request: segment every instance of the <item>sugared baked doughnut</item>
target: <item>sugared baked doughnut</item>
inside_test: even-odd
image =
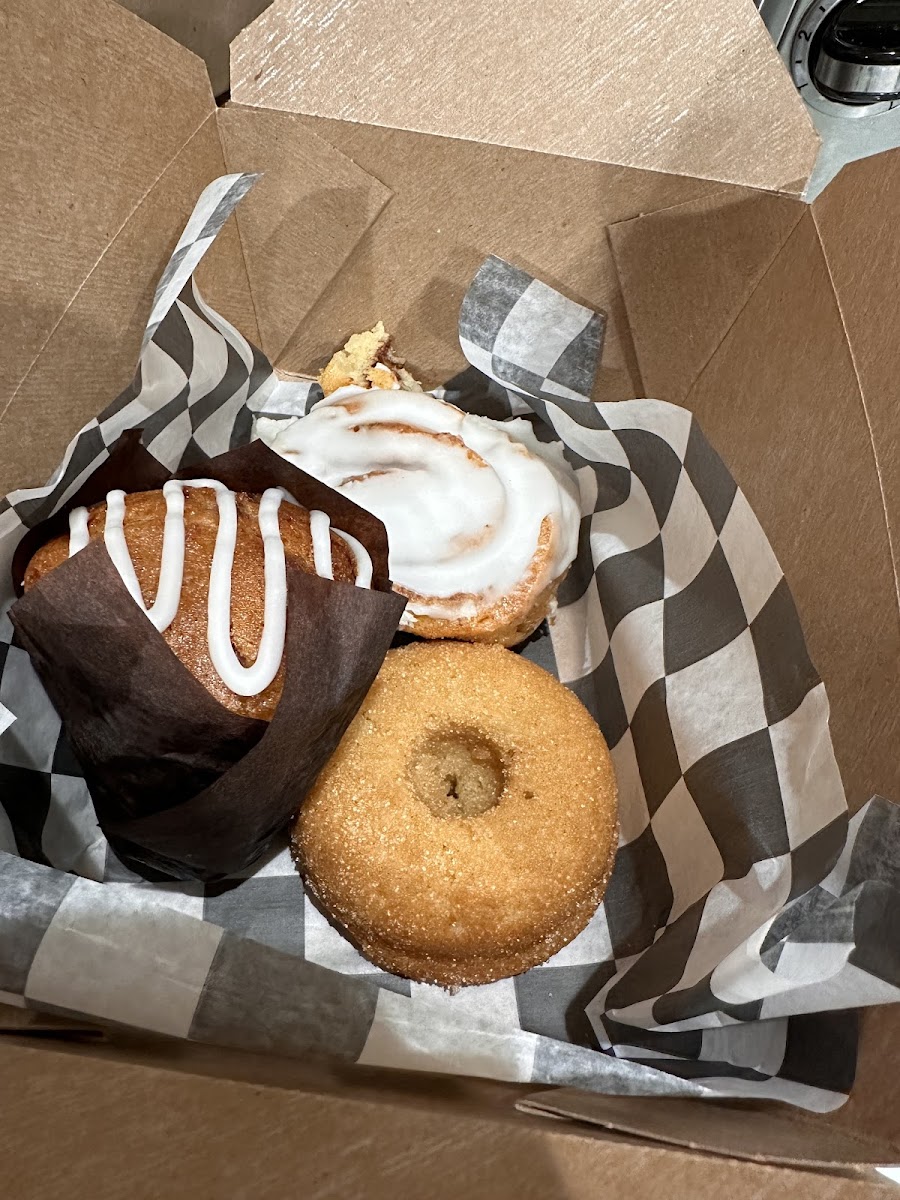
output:
[[[576,481],[557,446],[540,444],[525,419],[498,422],[469,414],[427,393],[346,386],[315,406],[309,415],[290,421],[257,420],[257,433],[272,450],[382,519],[388,531],[391,575],[395,588],[409,599],[401,626],[425,638],[450,638],[513,645],[526,639],[546,616],[560,581],[576,555],[580,515]]]
[[[298,814],[292,832],[293,854],[312,892],[372,963],[410,979],[450,986],[483,983],[513,975],[545,961],[581,932],[602,898],[612,868],[617,836],[616,786],[610,756],[599,729],[578,699],[541,668],[500,647],[443,642],[413,644],[389,653],[361,709]]]
[[[270,489],[261,496],[233,492],[213,480],[169,481],[162,490],[131,494],[109,492],[106,502],[71,512],[69,535],[53,538],[34,554],[24,576],[25,591],[93,539],[104,538],[111,558],[130,591],[181,661],[221,704],[240,715],[269,720],[282,693],[286,604],[285,563],[303,571],[367,586],[371,579],[372,563],[360,542],[330,528],[328,516],[287,502],[281,489]],[[215,589],[217,620],[208,619],[209,589]],[[264,537],[271,545],[270,579],[266,579]]]

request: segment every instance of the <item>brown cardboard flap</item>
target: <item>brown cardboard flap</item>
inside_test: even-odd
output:
[[[535,1093],[518,1102],[519,1111],[545,1113],[595,1124],[601,1127],[688,1148],[761,1163],[826,1167],[893,1164],[897,1156],[896,1145],[871,1139],[863,1140],[830,1127],[826,1121],[789,1114],[784,1109],[746,1103],[712,1103],[699,1100],[602,1096],[566,1088]]]
[[[685,385],[702,354],[677,353],[679,331],[688,343],[699,326],[698,347],[709,345],[702,317],[711,308],[696,296],[702,290],[701,275],[684,277],[683,245],[701,241],[711,226],[726,229],[730,218],[697,207],[698,227],[694,231],[683,209],[684,227],[664,237],[664,213],[644,221],[636,221],[625,231],[622,285],[628,307],[638,315],[638,358],[652,370],[657,397],[681,399],[695,413],[750,500],[780,560],[798,604],[812,658],[829,689],[835,750],[853,810],[874,794],[900,797],[900,760],[896,753],[900,714],[896,701],[900,679],[900,636],[892,561],[882,493],[866,410],[838,302],[812,214],[805,211],[778,252],[777,242],[789,217],[783,200],[777,213],[763,219],[760,207],[750,202],[758,237],[746,250],[745,280],[760,276],[735,318],[714,322],[722,340],[685,395]],[[729,298],[728,282],[709,277],[709,287]]]
[[[673,0],[662,7],[625,0],[559,0],[527,5],[514,0],[409,3],[393,0],[378,5],[328,0],[278,0],[232,43],[231,96],[240,103],[635,167],[788,191],[800,190],[812,167],[819,141],[765,28],[750,3],[721,4],[718,0]]]
[[[900,637],[888,534],[870,432],[851,353],[813,219],[806,213],[686,399],[744,489],[774,547],[797,601],[811,656],[829,690],[832,738],[852,809],[874,794],[900,798],[900,758],[897,754],[900,714],[896,699],[900,685]]]
[[[340,274],[332,281],[279,357],[278,367],[290,374],[316,372],[347,335],[382,318],[414,373],[428,384],[442,383],[466,366],[458,341],[459,308],[465,289],[483,259],[491,253],[508,258],[582,302],[607,313],[609,320],[596,397],[611,400],[633,396],[641,390],[617,276],[604,229],[608,223],[709,194],[719,187],[707,181],[668,176],[403,131],[304,118],[311,129],[389,187],[393,197],[357,245]],[[277,268],[278,252],[273,240],[272,270]],[[251,277],[255,266],[248,252]]]
[[[862,1012],[860,1045],[855,1084],[847,1104],[828,1116],[828,1121],[834,1129],[845,1130],[854,1136],[875,1138],[893,1146],[895,1163],[900,1163],[900,1072],[896,1069],[900,1056],[900,1005],[885,1005],[868,1008]]]
[[[171,162],[103,252],[58,321],[0,420],[0,495],[16,486],[33,486],[49,476],[76,430],[111,402],[133,376],[156,283],[203,188],[225,170],[214,114],[210,116]],[[233,217],[212,246],[198,278],[206,300],[250,337],[255,336],[255,321]],[[52,273],[52,263],[45,253],[38,257],[47,273]],[[40,419],[40,437],[35,436],[37,414]]]
[[[802,202],[745,189],[731,188],[609,228],[610,239],[622,286],[631,330],[646,394],[682,402],[806,209]],[[679,297],[662,302],[658,277],[678,281]]]
[[[4,1134],[16,1154],[16,1172],[5,1181],[5,1200],[57,1194],[101,1200],[119,1200],[125,1178],[133,1200],[155,1200],[159,1195],[242,1196],[273,1200],[297,1193],[316,1198],[365,1196],[369,1200],[396,1200],[398,1194],[440,1200],[495,1198],[590,1200],[607,1195],[637,1200],[728,1195],[729,1200],[892,1200],[894,1186],[856,1175],[791,1170],[748,1161],[739,1162],[567,1122],[542,1120],[512,1108],[519,1087],[485,1081],[404,1077],[394,1088],[385,1083],[386,1071],[358,1083],[268,1082],[264,1068],[274,1060],[246,1054],[247,1066],[229,1078],[217,1077],[215,1049],[185,1045],[181,1064],[157,1045],[133,1046],[124,1054],[114,1045],[80,1046],[0,1038],[0,1075],[18,1099],[4,1110]]]
[[[900,242],[895,198],[900,194],[900,150],[849,164],[814,204],[813,213],[849,339],[872,434],[875,455],[892,544],[895,578],[900,598],[900,426],[897,401],[900,379],[897,351],[897,281],[900,276]]]
[[[358,242],[390,199],[391,190],[317,135],[302,120],[292,115],[228,105],[218,111],[218,123],[228,171],[262,171],[262,177],[235,212],[259,328],[259,344],[272,362],[276,362],[295,330],[354,250]]]
[[[3,165],[3,186],[0,190],[0,261],[9,264],[0,283],[0,325],[4,332],[0,358],[0,415],[110,244],[164,171],[213,110],[213,100],[203,62],[118,6],[97,0],[30,0],[5,5],[0,13],[0,42],[5,52],[0,84],[0,161]],[[10,444],[4,430],[0,442]]]

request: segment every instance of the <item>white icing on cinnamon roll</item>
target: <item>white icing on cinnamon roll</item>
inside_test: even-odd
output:
[[[246,667],[240,662],[231,642],[231,580],[237,537],[237,502],[235,494],[219,481],[208,479],[189,480],[169,480],[162,489],[166,507],[160,570],[155,600],[149,609],[145,604],[124,532],[125,492],[116,489],[107,493],[103,540],[110,558],[135,602],[160,632],[170,627],[178,611],[183,583],[185,546],[184,497],[185,488],[212,489],[218,505],[218,522],[208,589],[207,624],[208,649],[213,666],[226,686],[240,696],[253,696],[265,690],[275,678],[283,656],[286,635],[287,585],[284,547],[279,524],[279,509],[283,500],[296,505],[294,498],[281,488],[268,488],[260,497],[258,519],[264,553],[264,625],[255,663]],[[330,518],[326,513],[312,509],[309,517],[316,574],[333,580]],[[350,535],[334,530],[347,544],[356,562],[356,586],[371,587],[373,563],[364,546]],[[69,558],[89,543],[87,508],[79,507],[69,513]]]
[[[286,459],[378,516],[388,529],[391,579],[409,599],[402,625],[426,636],[458,636],[515,643],[540,596],[546,602],[532,629],[546,612],[551,590],[575,558],[580,514],[576,481],[559,448],[539,443],[526,420],[498,422],[470,415],[427,393],[347,387],[337,390],[305,416],[286,422],[258,419],[256,429],[263,441]]]

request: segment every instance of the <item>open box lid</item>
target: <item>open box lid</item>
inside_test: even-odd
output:
[[[31,482],[53,467],[71,430],[95,413],[97,395],[115,395],[130,377],[152,288],[194,195],[217,173],[251,164],[265,171],[263,182],[218,239],[199,277],[211,301],[260,346],[285,375],[319,367],[341,334],[370,322],[375,304],[414,366],[443,379],[464,365],[456,340],[455,314],[465,280],[488,252],[506,254],[611,315],[601,379],[606,400],[636,394],[640,381],[622,316],[617,277],[602,234],[606,224],[708,195],[719,180],[799,194],[809,175],[818,148],[817,136],[750,0],[725,5],[678,0],[660,10],[631,3],[521,6],[512,0],[423,10],[334,3],[275,4],[239,37],[233,49],[233,105],[217,113],[203,65],[195,56],[108,0],[37,1],[8,10],[4,40],[14,51],[1,84],[4,106],[21,114],[2,134],[10,184],[0,199],[0,249],[14,269],[0,283],[0,309],[7,335],[0,359],[0,475],[6,487]],[[29,431],[31,414],[53,396],[54,413],[31,463],[13,449]],[[98,364],[84,346],[102,336],[116,350]],[[443,228],[441,214],[459,207],[456,227]],[[42,62],[39,89],[29,63]],[[329,286],[344,266],[344,282]]]
[[[704,198],[728,184],[799,195],[819,149],[817,134],[752,3],[651,6],[589,3],[529,6],[506,0],[495,5],[407,6],[278,1],[237,37],[232,47],[232,103],[220,114],[226,146],[229,125],[248,124],[265,178],[236,217],[242,225],[257,206],[275,211],[265,190],[286,167],[271,138],[289,140],[302,123],[387,187],[391,197],[313,309],[289,336],[261,343],[281,375],[304,375],[321,367],[339,338],[382,318],[417,376],[429,384],[444,381],[466,366],[459,350],[455,318],[466,282],[489,253],[505,257],[608,316],[605,350],[595,395],[602,400],[624,399],[642,392],[605,227],[633,216]],[[267,255],[305,243],[299,213],[284,201],[270,221]],[[249,271],[261,254],[243,237]],[[272,127],[267,145],[250,112]]]
[[[289,331],[282,321],[275,337],[259,309],[262,347],[283,376],[307,374],[321,367],[339,338],[382,318],[416,375],[428,383],[443,382],[466,365],[459,350],[455,318],[466,282],[489,253],[510,259],[609,317],[596,398],[616,401],[640,393],[641,384],[604,228],[631,217],[707,197],[725,184],[799,195],[816,158],[818,137],[752,3],[677,3],[660,8],[629,3],[526,6],[516,3],[409,6],[278,1],[237,38],[232,47],[232,101],[219,116],[225,150],[237,135],[265,176],[237,217],[254,295],[267,291],[280,307],[272,264],[310,250],[302,215],[279,180],[300,127],[316,133],[389,189],[389,197],[312,309]],[[268,213],[265,238],[243,232],[256,209]],[[364,216],[365,198],[342,200],[348,222]]]
[[[551,0],[536,6],[507,0],[486,5],[470,0],[448,6],[434,0],[413,6],[398,0],[374,6],[352,0],[278,0],[232,44],[231,95],[240,104],[434,135],[799,194],[812,168],[819,139],[751,1],[722,4],[714,0],[676,0],[663,6],[587,0]]]
[[[304,19],[288,29],[289,5],[278,4],[239,39],[234,51],[236,103],[216,111],[200,61],[108,0],[34,0],[4,16],[11,55],[0,88],[6,108],[21,115],[0,134],[11,183],[0,203],[0,300],[7,337],[0,349],[0,481],[3,490],[47,476],[73,430],[122,388],[132,374],[154,285],[201,188],[224,170],[265,169],[265,177],[220,236],[202,267],[200,283],[208,300],[289,370],[307,368],[365,315],[392,314],[401,350],[410,345],[439,375],[454,364],[457,304],[470,266],[494,248],[611,313],[610,331],[600,384],[605,399],[640,394],[651,342],[628,326],[638,293],[627,276],[623,246],[614,235],[615,261],[606,243],[606,226],[687,205],[716,207],[721,195],[751,207],[767,188],[764,236],[744,270],[754,295],[798,230],[828,219],[828,192],[810,216],[797,199],[816,157],[816,135],[751,4],[676,3],[641,19],[634,4],[562,6],[546,29],[529,8],[504,0],[487,13],[474,4],[455,7],[452,30],[437,10],[429,33],[420,9],[382,8],[376,29],[363,6],[304,4]],[[718,408],[711,388],[701,415],[768,525],[766,462],[739,447],[731,408],[720,404],[724,379],[740,380],[741,356],[718,358]],[[832,1120],[851,1134],[881,1133],[880,1146],[836,1161],[882,1161],[895,1105],[885,1101],[890,1074],[865,1073],[863,1095]],[[825,550],[806,560],[786,535],[776,544],[795,588],[799,568],[808,570],[800,601],[824,649],[841,631],[838,607],[818,621],[815,570],[829,567]],[[887,526],[869,522],[879,481],[871,457],[860,456],[859,552],[887,563]],[[880,601],[859,619],[878,636],[893,618]],[[444,109],[446,79],[475,100],[464,110]],[[845,726],[866,693],[864,671],[846,704]],[[894,1015],[865,1042],[871,1063]],[[456,205],[463,214],[445,239],[441,213]],[[385,79],[400,72],[415,82],[393,94]],[[728,342],[728,321],[707,353],[711,362]],[[647,1107],[643,1132],[666,1140]],[[562,109],[568,120],[543,124],[539,117]],[[843,512],[853,512],[848,467]],[[833,256],[855,284],[852,261]],[[709,1149],[737,1154],[725,1137]],[[851,579],[838,598],[852,607]],[[567,1093],[568,1115],[585,1117]],[[323,67],[326,42],[338,56]],[[439,309],[452,317],[435,332]]]
[[[0,13],[7,56],[0,89],[4,111],[18,114],[0,133],[7,184],[0,199],[0,315],[5,333],[0,355],[0,480],[3,492],[48,476],[71,436],[132,378],[155,285],[201,190],[227,169],[218,112],[202,60],[110,0],[38,0]],[[260,115],[256,134],[246,134],[239,115],[229,123],[230,149],[245,162],[257,160],[253,143],[264,140],[273,156],[289,155],[290,170],[266,181],[270,202],[245,215],[243,231],[229,219],[197,275],[208,299],[254,343],[277,347],[281,329],[267,302],[267,289],[277,277],[280,300],[294,327],[330,281],[389,196],[389,190],[311,132],[295,124],[287,147]],[[277,241],[277,263],[264,251],[271,234],[265,213],[280,217],[282,203],[298,214],[305,236],[292,244],[290,230]],[[256,291],[252,295],[240,236],[249,240]],[[353,197],[353,213],[339,200],[344,194]],[[35,413],[41,413],[41,435],[35,438]]]

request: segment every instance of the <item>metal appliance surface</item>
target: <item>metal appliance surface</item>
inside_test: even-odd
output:
[[[900,0],[755,0],[758,10],[782,56],[822,138],[822,151],[804,198],[811,201],[847,162],[900,146]]]

